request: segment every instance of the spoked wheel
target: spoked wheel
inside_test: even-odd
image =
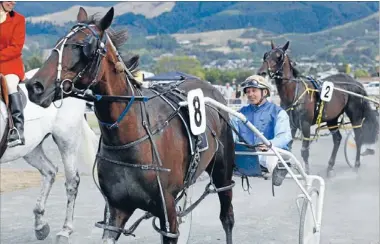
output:
[[[348,165],[352,168],[353,168],[355,163],[357,150],[355,139],[355,136],[353,131],[351,131],[347,136],[345,140],[344,149],[345,158]]]
[[[300,221],[299,236],[299,244],[319,244],[320,242],[320,233],[316,232],[315,225],[312,213],[312,209],[309,201],[305,198],[302,205]],[[308,192],[308,193],[311,198],[312,203],[314,207],[314,216],[317,217],[318,202],[319,194],[318,190],[316,188],[312,187]]]
[[[177,219],[179,226],[179,235],[177,244],[187,244],[190,237],[192,221],[192,212],[189,213],[183,217],[178,217]],[[192,191],[192,186],[190,186],[185,195],[181,198],[177,204],[177,212],[182,211],[187,208],[191,205]],[[156,225],[159,226],[159,222],[157,218]],[[163,243],[162,236],[161,237],[161,243]]]

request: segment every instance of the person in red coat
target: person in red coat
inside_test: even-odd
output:
[[[26,33],[26,24],[24,16],[14,11],[15,1],[0,1],[0,73],[4,75],[6,79],[8,88],[11,114],[14,126],[11,131],[8,138],[8,146],[12,147],[25,144],[24,131],[24,122],[23,107],[20,93],[18,91],[18,84],[25,79],[25,75],[24,66],[22,58],[22,50],[24,45]]]

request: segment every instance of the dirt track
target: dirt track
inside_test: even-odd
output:
[[[41,183],[41,177],[40,173],[36,170],[15,169],[7,168],[0,168],[0,194],[7,192],[10,192],[23,189],[30,187],[38,187]],[[56,179],[62,178],[64,176],[58,172]]]

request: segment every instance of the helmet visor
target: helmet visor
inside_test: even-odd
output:
[[[267,88],[264,86],[259,82],[257,80],[251,79],[252,80],[244,81],[241,85],[242,89],[249,88],[247,87],[262,88]]]

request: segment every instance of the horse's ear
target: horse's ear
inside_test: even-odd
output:
[[[88,20],[88,16],[87,13],[84,8],[80,7],[79,11],[77,15],[77,22],[81,23],[86,21]]]
[[[272,39],[271,42],[271,48],[274,49],[275,49],[275,46]]]
[[[113,20],[114,14],[114,9],[113,6],[101,20],[100,19],[99,26],[102,31],[104,31],[109,28]]]
[[[282,48],[283,51],[286,51],[288,49],[289,45],[289,41],[286,42],[286,43]]]
[[[139,64],[139,55],[134,55],[133,57],[126,62],[126,64],[125,64],[128,69],[132,72],[138,68]]]

